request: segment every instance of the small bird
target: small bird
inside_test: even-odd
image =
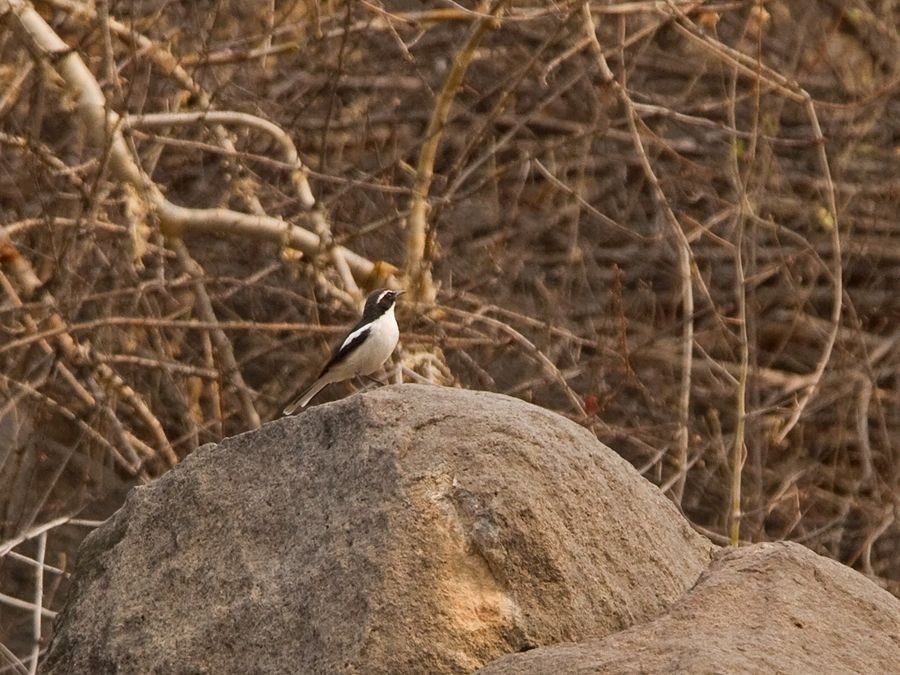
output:
[[[394,312],[396,299],[405,292],[379,289],[373,292],[367,297],[361,319],[334,349],[331,356],[318,377],[307,390],[283,410],[285,415],[290,415],[299,408],[305,407],[316,394],[329,384],[361,376],[367,376],[376,371],[390,356],[398,343],[399,331]]]

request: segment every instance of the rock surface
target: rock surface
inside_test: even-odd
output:
[[[656,488],[585,430],[555,414],[511,398],[479,392],[408,385],[351,397],[199,450],[154,484],[133,490],[122,509],[87,538],[81,548],[69,600],[59,618],[44,673],[467,673],[503,655],[541,645],[607,635],[657,616],[694,583],[709,561],[713,547],[696,534]]]
[[[516,675],[602,673],[900,673],[900,601],[858,573],[834,561],[817,555],[796,543],[758,545],[722,551],[697,584],[663,616],[603,639],[550,647],[501,658],[479,671],[480,675]]]

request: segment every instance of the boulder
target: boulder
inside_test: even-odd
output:
[[[694,587],[663,616],[602,639],[555,646],[501,658],[479,671],[480,675],[528,675],[566,673],[890,673],[900,672],[900,601],[857,572],[794,543],[769,543],[722,551]]]
[[[506,653],[609,634],[656,617],[692,585],[709,562],[713,546],[694,532],[667,499],[620,457],[583,428],[551,412],[502,395],[405,384],[387,387],[316,408],[199,450],[152,485],[133,489],[121,510],[83,541],[69,594],[45,662],[45,673],[455,673],[472,671]]]

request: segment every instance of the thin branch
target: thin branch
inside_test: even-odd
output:
[[[9,661],[9,664],[0,669],[0,673],[4,673],[10,669],[19,674],[20,675],[29,675],[29,671],[21,660],[0,641],[0,654]]]
[[[831,272],[833,280],[833,289],[831,319],[831,328],[812,374],[813,381],[798,402],[791,416],[776,436],[776,442],[780,443],[784,440],[799,420],[808,404],[819,388],[823,374],[831,358],[832,352],[839,332],[843,298],[843,272],[840,230],[834,185],[832,180],[825,142],[811,96],[803,90],[805,97],[805,108],[811,123],[818,151],[817,155],[821,170],[826,182],[826,193],[831,222],[829,224],[832,236],[833,258],[833,266]]]
[[[58,517],[40,525],[35,526],[4,542],[0,543],[0,559],[14,548],[24,542],[39,536],[44,533],[55,528],[68,523],[73,519],[76,513],[71,514]]]
[[[416,174],[407,222],[408,230],[405,273],[409,281],[407,286],[413,300],[431,303],[435,301],[436,293],[429,266],[431,262],[426,259],[427,242],[429,237],[427,218],[429,206],[429,195],[437,152],[449,114],[452,103],[464,79],[466,72],[474,57],[478,46],[488,30],[495,26],[496,16],[501,13],[505,0],[482,0],[475,11],[480,17],[472,28],[466,41],[453,60],[452,66],[436,99],[425,135],[425,140],[420,150],[416,168]]]
[[[241,405],[241,410],[245,423],[252,429],[258,428],[262,423],[254,405],[252,395],[242,376],[234,355],[233,346],[222,328],[211,328],[210,333],[214,345],[222,363],[225,377],[234,387]],[[200,315],[206,322],[215,325],[217,320],[213,306],[202,280],[204,273],[199,264],[192,258],[183,241],[179,239],[172,242],[182,268],[196,280],[194,287],[196,305]]]
[[[310,209],[316,204],[307,178],[308,172],[300,159],[293,141],[281,127],[256,115],[233,111],[208,111],[130,115],[124,118],[127,125],[133,128],[144,128],[167,127],[205,122],[217,124],[236,125],[252,128],[269,135],[281,149],[285,161],[291,169],[291,179],[303,207]]]
[[[0,604],[4,604],[13,607],[31,612],[36,612],[43,618],[53,619],[57,616],[57,612],[44,608],[38,606],[32,603],[0,592]]]
[[[31,675],[37,674],[38,659],[41,647],[41,639],[43,599],[43,565],[46,551],[47,535],[46,531],[38,535],[38,549],[36,561],[37,565],[36,571],[35,588],[35,599],[34,603],[35,607],[33,618],[33,627],[34,643],[31,656],[30,671]]]
[[[753,210],[746,193],[746,187],[742,179],[738,159],[736,144],[733,140],[728,151],[731,162],[730,175],[733,188],[738,197],[739,207],[736,216],[736,224],[734,254],[735,270],[735,297],[738,307],[740,362],[740,370],[735,394],[736,418],[731,461],[731,488],[728,522],[730,546],[739,546],[742,515],[741,496],[743,470],[747,454],[745,435],[747,412],[747,384],[749,376],[749,346],[746,279],[745,280],[743,254],[745,225],[748,213],[752,214]],[[731,87],[728,103],[729,125],[733,128],[738,127],[735,113],[737,72],[731,77]]]
[[[825,190],[830,221],[827,225],[832,235],[832,297],[831,328],[812,373],[813,381],[795,406],[791,415],[776,435],[776,442],[781,443],[795,426],[818,389],[824,372],[830,360],[840,327],[843,297],[843,278],[840,227],[836,202],[836,194],[826,148],[826,141],[822,132],[812,95],[796,82],[784,76],[754,59],[704,33],[672,0],[665,0],[672,16],[678,19],[673,24],[679,32],[689,38],[744,75],[773,89],[790,100],[803,106],[811,126],[819,165],[825,184]]]
[[[587,415],[580,397],[574,392],[556,365],[535,345],[522,334],[507,324],[497,319],[480,314],[446,306],[442,306],[440,310],[472,320],[484,323],[505,333],[528,352],[536,358],[546,372],[559,384],[580,419],[585,419]]]
[[[645,178],[651,186],[658,205],[662,210],[676,243],[681,290],[681,301],[684,318],[682,333],[681,382],[679,401],[679,432],[677,442],[677,462],[679,469],[679,478],[674,484],[676,500],[679,504],[683,496],[688,467],[688,458],[692,359],[694,336],[694,303],[692,281],[692,269],[690,245],[682,227],[670,205],[648,158],[638,127],[638,116],[633,103],[624,86],[615,79],[608,65],[596,33],[596,28],[591,13],[590,3],[586,1],[582,6],[583,26],[594,52],[601,76],[606,84],[613,89],[626,111],[626,116],[634,147],[639,159]]]
[[[65,576],[69,574],[64,570],[54,566],[43,563],[39,564],[37,560],[14,551],[10,551],[6,553],[6,557],[13,559],[33,567],[39,567],[45,571],[53,574]]]
[[[25,337],[10,341],[0,347],[0,353],[11,351],[60,334],[92,331],[100,327],[117,326],[134,326],[168,328],[182,328],[198,330],[209,330],[217,328],[237,330],[279,332],[288,331],[301,331],[330,334],[340,332],[340,327],[324,326],[315,324],[295,322],[281,322],[263,323],[255,321],[214,321],[186,320],[144,317],[106,317],[64,326],[56,326]],[[99,360],[103,360],[102,355]]]

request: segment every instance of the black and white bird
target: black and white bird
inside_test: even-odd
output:
[[[306,406],[316,394],[329,384],[361,376],[367,376],[376,371],[390,356],[398,343],[399,330],[394,311],[397,298],[406,291],[378,289],[367,297],[361,319],[334,349],[330,358],[323,368],[319,376],[306,391],[284,409],[284,415],[290,415],[298,409]]]

